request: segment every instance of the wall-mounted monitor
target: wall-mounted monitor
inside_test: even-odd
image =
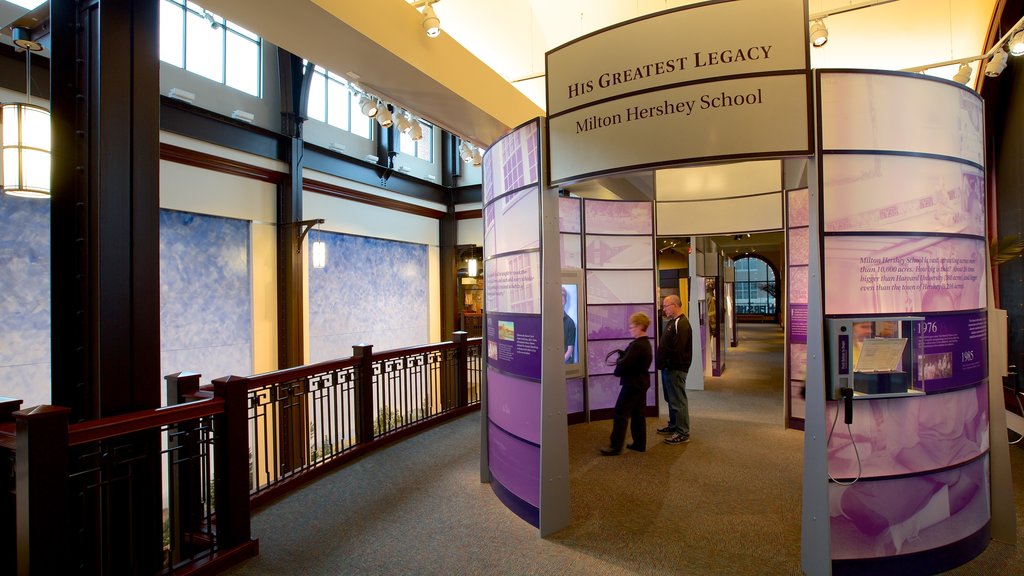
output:
[[[563,336],[563,356],[566,378],[573,378],[582,377],[584,373],[586,355],[584,350],[586,341],[584,327],[584,318],[585,292],[582,271],[577,269],[563,269],[561,275],[561,293]]]

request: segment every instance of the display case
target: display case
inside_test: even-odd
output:
[[[853,397],[880,397],[924,394],[924,388],[917,360],[925,356],[922,332],[918,326],[925,318],[908,316],[892,317],[831,318],[826,320],[829,378],[826,384],[826,392],[829,399],[838,399],[845,388],[851,389]]]

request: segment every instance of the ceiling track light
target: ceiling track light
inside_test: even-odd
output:
[[[828,41],[828,31],[821,18],[813,21],[810,27],[810,43],[816,48],[824,46]]]
[[[971,66],[966,63],[962,63],[959,68],[957,72],[953,77],[952,80],[960,84],[967,84],[970,80],[973,70]]]
[[[422,13],[423,15],[422,26],[427,36],[431,38],[439,37],[441,31],[439,18],[436,15],[430,1],[427,1],[423,7]]]
[[[397,117],[395,120],[395,125],[399,132],[404,134],[409,133],[412,128],[413,123],[409,117],[406,112],[401,112],[396,115]]]
[[[364,94],[359,101],[359,106],[362,113],[369,118],[373,118],[378,114],[379,107],[376,101]]]
[[[419,120],[416,119],[412,122],[412,126],[409,132],[410,138],[414,141],[418,141],[423,139],[423,133],[422,126]]]
[[[1007,52],[1000,48],[991,58],[985,68],[985,75],[991,77],[995,77],[1000,75],[1007,65],[1008,56]]]
[[[1012,36],[1008,45],[1009,55],[1018,56],[1024,55],[1024,31],[1018,31]]]
[[[380,103],[377,113],[374,117],[382,128],[390,128],[394,123],[393,115],[386,105]]]
[[[459,152],[460,156],[463,161],[468,163],[473,161],[473,146],[466,141],[462,141],[459,146]]]

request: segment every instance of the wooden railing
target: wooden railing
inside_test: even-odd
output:
[[[482,365],[480,341],[457,332],[452,342],[374,353],[371,346],[355,346],[353,357],[247,377],[232,376],[216,379],[211,386],[199,388],[199,374],[179,373],[167,377],[168,407],[68,425],[69,409],[48,405],[17,411],[20,401],[0,399],[0,542],[4,542],[0,574],[153,574],[216,573],[258,552],[258,543],[250,535],[250,510],[378,446],[478,408]]]

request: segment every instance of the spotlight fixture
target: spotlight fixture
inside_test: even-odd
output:
[[[823,47],[828,41],[828,31],[822,20],[818,19],[819,20],[814,20],[810,27],[810,41],[813,47]]]
[[[382,128],[389,128],[393,125],[394,121],[392,114],[386,105],[381,104],[375,116],[375,118]]]
[[[363,95],[360,99],[359,106],[362,113],[369,118],[373,118],[377,115],[379,108],[377,102],[366,95]]]
[[[400,133],[409,133],[413,125],[412,121],[410,119],[406,113],[398,113],[395,120],[395,124]]]
[[[472,162],[473,158],[473,150],[472,145],[465,141],[462,141],[459,146],[459,152],[461,159],[465,162]]]
[[[423,134],[422,125],[417,118],[412,124],[409,134],[410,138],[414,141],[418,141],[423,139]]]
[[[482,154],[479,148],[474,148],[472,155],[471,162],[473,166],[477,167],[482,164]]]
[[[995,77],[1000,75],[1007,65],[1008,54],[1005,50],[999,49],[992,57],[986,66],[985,71],[985,75],[991,77]]]
[[[952,78],[953,81],[962,84],[967,84],[971,77],[973,70],[971,66],[966,63],[962,63],[959,68],[956,74]]]
[[[429,0],[424,5],[422,13],[424,17],[422,22],[422,26],[427,36],[431,38],[439,36],[441,31],[440,22],[433,9]]]
[[[1024,55],[1024,31],[1017,31],[1011,38],[1010,42],[1008,43],[1009,53],[1014,56],[1019,56]]]

